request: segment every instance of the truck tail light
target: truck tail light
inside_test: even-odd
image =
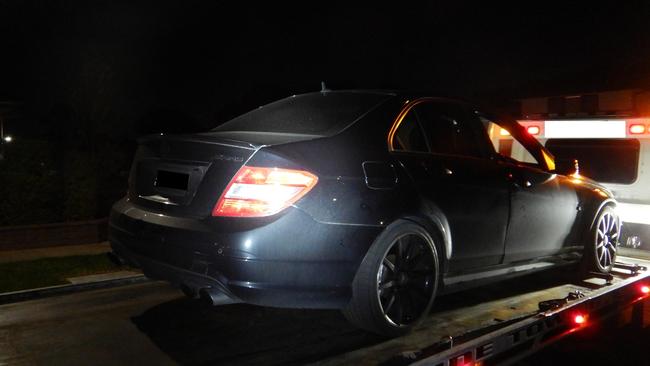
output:
[[[641,124],[632,124],[630,125],[629,126],[629,133],[635,135],[643,134],[646,132],[646,128],[645,125]]]
[[[535,136],[540,134],[540,127],[538,126],[533,125],[527,127],[527,132],[531,135]]]
[[[260,217],[269,216],[279,212],[293,204],[311,190],[318,181],[318,177],[306,171],[286,169],[243,166],[232,179],[224,191],[212,212],[212,216],[245,217]]]

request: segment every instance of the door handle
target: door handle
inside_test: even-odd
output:
[[[509,172],[510,173],[507,173],[506,177],[511,186],[512,187],[516,190],[520,190],[522,187],[517,181],[513,173]]]
[[[524,180],[521,182],[517,179],[515,177],[512,173],[508,173],[507,176],[508,181],[517,189],[528,188],[532,186],[532,183],[528,180]]]

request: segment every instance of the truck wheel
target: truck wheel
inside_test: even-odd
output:
[[[393,337],[405,334],[418,324],[428,315],[435,297],[439,279],[438,255],[433,239],[425,229],[409,221],[399,220],[387,227],[377,238],[364,258],[352,284],[352,300],[343,310],[343,314],[353,324],[366,330],[386,336]]]
[[[616,258],[616,254],[620,236],[620,221],[613,208],[606,206],[601,211],[596,218],[589,241],[586,245],[584,259],[586,269],[603,273],[608,273],[612,268]]]

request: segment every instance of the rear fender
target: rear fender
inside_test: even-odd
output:
[[[424,216],[425,215],[408,215],[403,218],[410,221],[411,221],[425,228],[434,238],[437,249],[442,254],[438,256],[441,261],[442,274],[447,272],[447,266],[453,252],[452,247],[452,239],[449,224],[445,216],[438,209],[438,212]]]

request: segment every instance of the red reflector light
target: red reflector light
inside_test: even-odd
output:
[[[531,135],[539,135],[540,131],[540,127],[538,126],[528,126],[527,128],[527,132]]]
[[[640,288],[640,292],[643,294],[649,294],[650,292],[650,286],[644,285],[643,284]]]
[[[641,124],[631,124],[629,127],[629,133],[632,134],[643,134],[646,132],[646,128],[645,125]]]
[[[249,217],[261,217],[275,214],[290,206],[312,189],[318,180],[317,176],[305,171],[288,169],[255,167],[243,166],[232,179],[212,211],[212,216]]]
[[[573,320],[576,325],[584,325],[586,322],[586,316],[581,314],[576,314]]]

